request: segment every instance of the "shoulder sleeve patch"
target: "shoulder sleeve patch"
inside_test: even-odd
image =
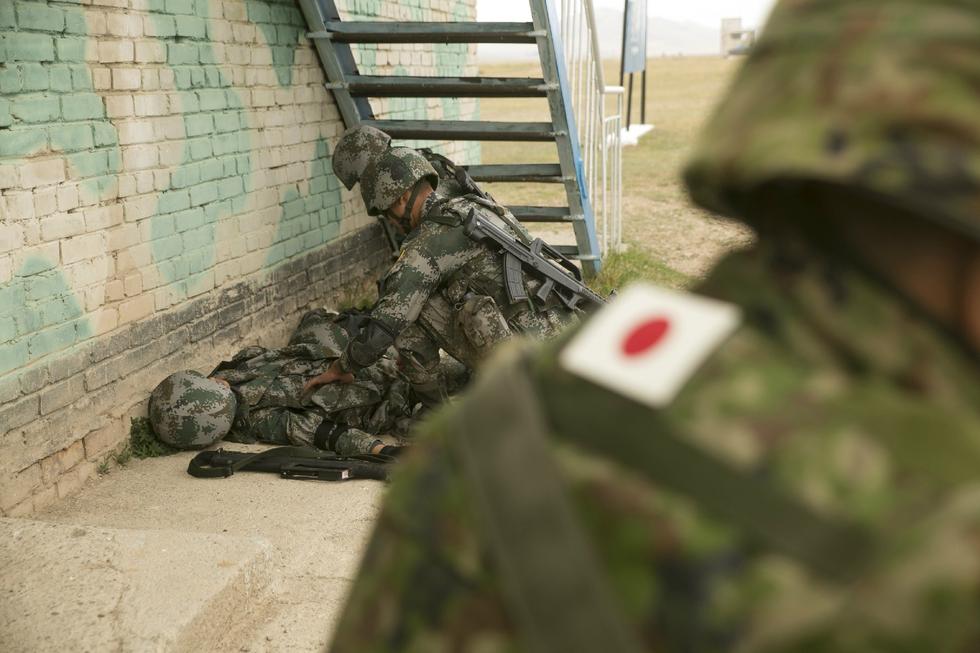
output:
[[[700,366],[741,323],[741,314],[737,306],[709,298],[668,290],[645,284],[637,284],[629,287],[592,318],[560,353],[560,363],[563,368],[590,381],[655,408],[668,406]]]

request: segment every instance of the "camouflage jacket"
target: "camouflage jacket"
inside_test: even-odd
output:
[[[317,431],[325,421],[350,427],[369,434],[404,434],[408,429],[413,407],[407,383],[403,381],[392,360],[386,358],[362,371],[355,383],[322,386],[304,401],[303,388],[306,382],[326,370],[339,353],[335,348],[306,342],[275,350],[254,346],[240,351],[230,362],[222,364],[212,376],[227,379],[239,402],[229,440],[240,442],[261,442],[313,446]]]
[[[374,330],[351,342],[341,359],[344,369],[356,371],[371,364],[379,358],[402,330],[417,319],[428,299],[435,293],[442,293],[450,306],[459,305],[468,293],[491,297],[507,319],[531,307],[523,304],[511,307],[505,291],[502,256],[487,245],[472,239],[465,233],[464,222],[471,210],[476,211],[511,233],[527,238],[527,233],[512,217],[506,221],[488,207],[488,203],[471,195],[442,201],[433,194],[427,199],[421,223],[406,238],[399,257],[382,281],[380,298],[371,313]]]
[[[540,438],[566,490],[562,490],[613,606],[639,651],[974,651],[980,638],[980,359],[890,290],[851,265],[831,261],[801,245],[792,255],[763,246],[727,258],[698,291],[740,307],[741,323],[709,355],[666,406],[654,410],[564,370],[557,360],[590,326],[532,352],[512,356],[488,370],[464,400],[439,413],[419,435],[419,446],[399,470],[334,640],[332,651],[487,650],[536,650],[527,614],[541,608],[515,589],[511,567],[524,563],[545,585],[562,580],[546,574],[566,552],[564,543],[504,555],[509,539],[519,540],[557,512],[554,505],[525,497],[524,513],[504,531],[490,514],[498,499],[479,480],[493,457],[476,458],[467,451],[476,442],[504,441],[501,451]],[[505,500],[533,485],[534,475],[498,486]],[[555,629],[557,637],[577,631],[573,615]],[[565,650],[584,650],[572,641]]]
[[[456,164],[444,156],[434,152],[429,147],[417,150],[429,161],[439,176],[439,184],[435,191],[437,198],[445,200],[459,198],[471,193],[471,189],[465,187],[456,174]]]

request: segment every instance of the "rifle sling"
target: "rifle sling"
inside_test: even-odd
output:
[[[639,407],[624,397],[553,369],[546,375],[549,392],[541,396],[548,422],[561,439],[608,458],[650,480],[663,489],[687,496],[708,513],[742,531],[765,548],[795,559],[819,574],[846,582],[866,568],[873,552],[874,540],[867,530],[855,524],[820,514],[761,474],[737,468],[709,453],[679,433],[659,413]],[[609,415],[619,416],[613,429],[608,419]],[[602,406],[602,412],[595,411],[594,406]],[[543,384],[545,374],[538,377]]]
[[[503,589],[530,650],[552,653],[590,653],[606,650],[628,653],[641,650],[630,627],[622,619],[597,558],[567,496],[557,466],[549,452],[545,424],[534,399],[534,391],[526,375],[514,372],[514,366],[498,366],[485,376],[469,402],[464,402],[449,418],[451,431],[460,435],[454,441],[477,505],[477,513],[500,569]]]

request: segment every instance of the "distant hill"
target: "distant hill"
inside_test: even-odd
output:
[[[720,31],[696,23],[674,21],[658,17],[648,18],[647,51],[649,57],[662,56],[720,54]],[[603,58],[619,58],[622,38],[622,11],[599,8],[596,15],[600,51]],[[479,59],[485,61],[522,60],[537,59],[537,47],[529,45],[484,44],[479,46]]]

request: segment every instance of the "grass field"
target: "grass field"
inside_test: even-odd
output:
[[[624,239],[629,247],[626,252],[608,257],[600,283],[603,289],[617,286],[635,277],[645,277],[666,285],[682,286],[703,275],[724,252],[751,242],[751,234],[743,226],[712,217],[689,204],[679,176],[700,128],[728,84],[741,60],[716,57],[687,58],[651,59],[648,63],[647,122],[656,126],[638,145],[624,148]],[[483,143],[483,163],[529,163],[558,161],[553,143]],[[481,119],[521,121],[549,120],[545,99],[489,100],[481,100]],[[564,205],[564,194],[557,185],[533,184],[490,184],[490,192],[508,204]],[[536,63],[482,65],[480,74],[495,76],[540,76],[540,69]],[[538,229],[542,236],[558,242],[572,242],[569,228],[564,234],[551,229]],[[618,84],[618,72],[613,62],[606,65],[606,84]],[[633,121],[639,123],[639,91],[635,89]]]

